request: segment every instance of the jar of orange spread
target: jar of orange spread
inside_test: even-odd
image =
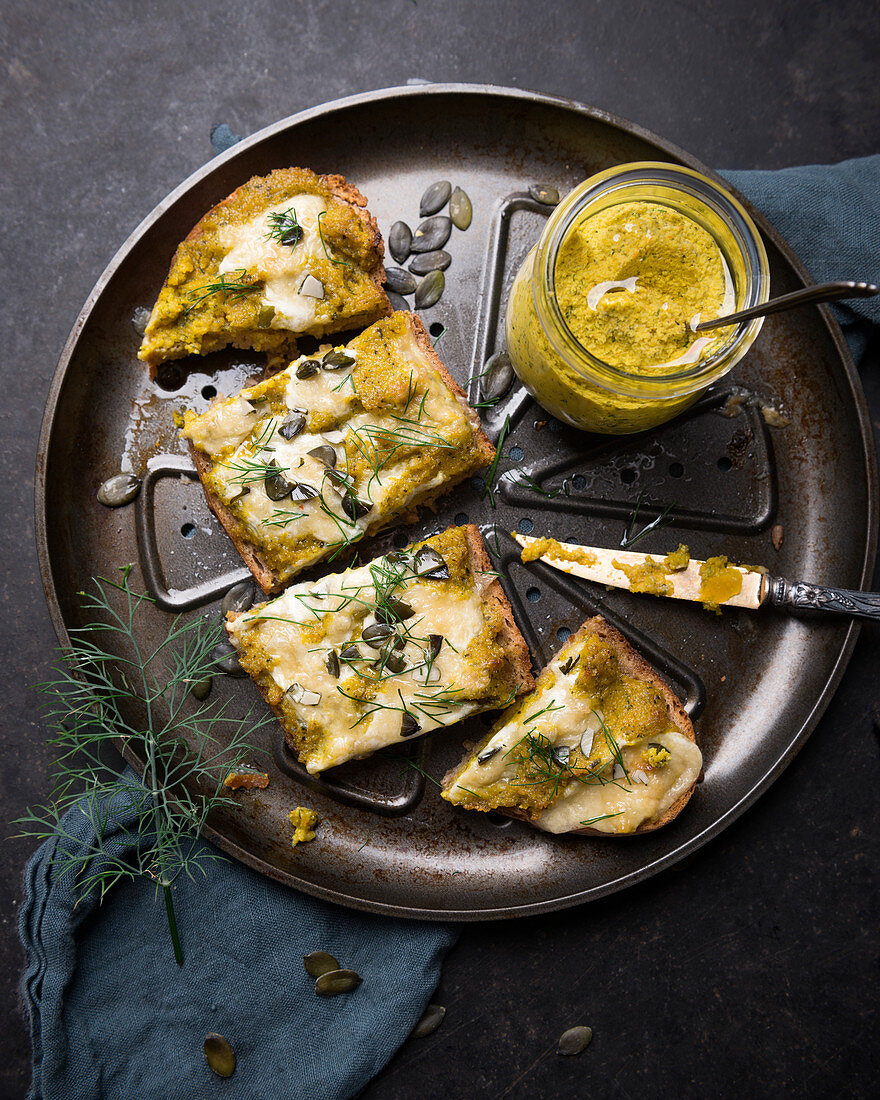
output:
[[[508,349],[514,368],[527,389],[550,412],[574,426],[605,434],[624,434],[655,426],[683,411],[739,361],[757,337],[763,318],[698,334],[696,324],[768,300],[769,270],[764,246],[754,224],[737,200],[702,174],[675,165],[645,162],[608,169],[579,185],[559,205],[515,278],[507,305],[506,328]]]

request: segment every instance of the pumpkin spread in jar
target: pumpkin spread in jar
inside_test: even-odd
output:
[[[708,232],[690,218],[660,203],[626,202],[585,217],[573,225],[560,245],[554,272],[555,293],[563,318],[577,341],[595,357],[616,368],[638,373],[647,368],[672,368],[695,363],[710,356],[728,337],[727,327],[699,337],[694,331],[697,324],[734,309],[733,285],[719,246]]]

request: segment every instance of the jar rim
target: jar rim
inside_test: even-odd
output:
[[[551,293],[538,295],[535,280],[532,288],[536,312],[546,336],[557,352],[582,373],[598,376],[592,379],[621,394],[648,393],[656,387],[663,387],[667,396],[682,394],[705,387],[723,375],[746,353],[761,329],[764,317],[738,323],[730,336],[710,356],[681,371],[647,374],[613,366],[595,355],[578,340],[563,317],[555,293],[555,268],[559,247],[573,223],[598,200],[617,191],[621,192],[620,203],[627,202],[625,190],[648,185],[657,189],[657,202],[662,204],[663,192],[685,196],[702,204],[726,225],[736,246],[746,274],[744,302],[736,308],[745,308],[765,302],[769,297],[769,266],[764,244],[753,221],[739,201],[718,184],[695,170],[671,163],[645,161],[615,166],[589,177],[570,192],[552,214],[536,246],[535,269]]]

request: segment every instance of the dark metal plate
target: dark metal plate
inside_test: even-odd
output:
[[[461,489],[417,525],[373,540],[371,553],[467,519],[483,526],[509,579],[506,586],[538,665],[594,610],[607,615],[661,667],[696,718],[706,776],[681,818],[657,833],[627,840],[553,839],[520,825],[454,810],[439,799],[436,786],[401,759],[387,756],[341,768],[325,782],[307,785],[276,730],[266,734],[271,786],[242,797],[240,812],[215,817],[207,834],[222,848],[257,869],[302,890],[355,907],[409,916],[465,920],[529,914],[595,898],[643,879],[695,850],[737,817],[781,772],[817,722],[848,661],[857,628],[846,623],[731,610],[718,618],[695,606],[597,589],[537,565],[522,567],[507,532],[517,527],[585,543],[616,545],[637,497],[673,504],[678,522],[640,545],[659,551],[685,540],[697,558],[721,552],[789,577],[859,589],[873,567],[877,493],[875,463],[861,389],[836,327],[824,310],[810,309],[769,317],[757,344],[724,385],[687,415],[653,432],[614,441],[560,426],[517,390],[485,417],[491,431],[512,419],[499,470],[522,466],[552,492],[566,479],[571,495],[540,496],[503,478],[492,510],[476,483]],[[133,581],[159,598],[143,625],[143,642],[159,640],[173,610],[216,616],[221,593],[241,575],[241,561],[207,509],[175,434],[171,413],[187,401],[203,409],[216,391],[230,392],[261,366],[257,356],[236,352],[196,360],[176,391],[153,385],[137,359],[133,312],[153,302],[176,244],[210,206],[252,175],[290,164],[343,173],[367,194],[384,234],[398,217],[416,225],[419,195],[433,180],[446,177],[467,190],[475,208],[470,230],[453,233],[446,294],[422,319],[446,328],[438,351],[463,382],[499,343],[499,314],[509,280],[542,226],[545,212],[521,195],[532,182],[550,182],[564,190],[598,170],[628,159],[670,159],[707,171],[692,158],[629,123],[566,101],[489,87],[431,85],[361,95],[287,119],[250,138],[191,177],[154,211],[116,255],[87,302],[64,350],[48,399],[37,472],[38,542],[47,597],[60,638],[81,621],[76,594],[95,576],[133,561]],[[439,778],[483,728],[478,719],[424,741],[412,762]],[[96,487],[119,469],[120,456],[148,481],[136,507],[110,512],[95,502]],[[799,287],[805,278],[796,260],[758,217],[768,245],[775,294]],[[319,840],[291,851],[286,811],[304,801],[322,815]],[[226,680],[217,687],[243,711],[257,699],[249,682]],[[736,417],[722,415],[731,387],[745,387],[755,400]],[[756,408],[764,402],[781,407],[789,426],[770,430]],[[782,551],[772,549],[770,527],[784,526]]]

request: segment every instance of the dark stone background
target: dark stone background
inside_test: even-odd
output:
[[[554,5],[525,0],[382,0],[173,4],[4,0],[0,10],[3,250],[2,364],[4,477],[0,481],[3,559],[2,819],[8,820],[45,793],[47,757],[31,685],[45,675],[55,641],[44,604],[33,544],[32,473],[44,397],[60,350],[86,296],[116,247],[163,196],[212,154],[208,133],[220,121],[241,135],[321,101],[414,78],[497,83],[560,94],[601,107],[648,127],[717,167],[770,167],[841,159],[880,151],[880,6],[856,0],[798,2],[563,0]],[[670,1096],[868,1096],[878,1080],[878,669],[880,630],[865,627],[843,685],[807,746],[771,791],[717,840],[669,873],[611,899],[545,918],[468,927],[447,964],[438,998],[449,1009],[445,1024],[431,1039],[409,1042],[364,1095],[372,1100],[419,1097]],[[3,844],[0,1066],[1,1097],[23,1096],[28,1078],[28,1041],[15,1004],[20,955],[15,925],[26,842]],[[593,1026],[595,1041],[582,1057],[562,1060],[553,1052],[558,1033],[576,1022]],[[876,428],[880,428],[880,348],[876,341],[863,372]]]

